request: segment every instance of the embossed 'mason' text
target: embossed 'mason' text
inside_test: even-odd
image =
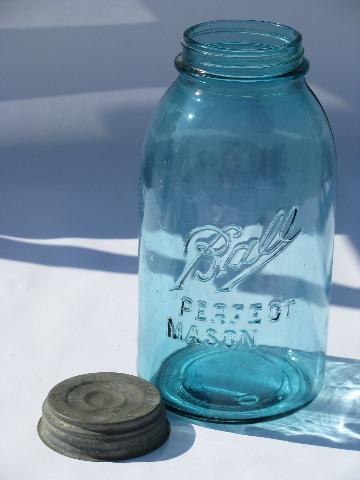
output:
[[[229,348],[252,347],[256,345],[256,336],[258,329],[264,322],[272,324],[281,321],[288,321],[293,308],[296,304],[296,300],[292,298],[283,301],[273,300],[267,303],[259,302],[249,304],[237,303],[230,305],[221,302],[211,303],[204,300],[194,301],[191,297],[184,296],[181,300],[177,318],[167,316],[167,337],[190,344],[205,344],[209,346],[224,346]]]

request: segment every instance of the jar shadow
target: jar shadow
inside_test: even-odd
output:
[[[328,356],[326,363],[326,369],[324,386],[316,399],[305,407],[291,414],[272,420],[248,424],[223,424],[211,423],[190,419],[183,419],[187,423],[222,431],[243,435],[247,435],[304,444],[348,450],[360,450],[360,360]],[[172,418],[182,418],[171,413]]]

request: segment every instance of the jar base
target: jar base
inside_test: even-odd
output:
[[[190,345],[167,358],[160,369],[156,383],[168,408],[184,415],[214,422],[235,423],[267,419],[297,410],[312,400],[320,390],[324,355],[318,352],[312,353],[277,347],[262,346],[246,347],[236,350],[226,350],[221,347],[211,348],[199,345]]]

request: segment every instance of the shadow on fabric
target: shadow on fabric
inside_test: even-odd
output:
[[[317,398],[307,406],[293,414],[269,421],[249,424],[213,424],[187,420],[189,422],[210,428],[237,434],[254,436],[297,443],[349,450],[360,450],[360,360],[328,356],[327,361],[324,386]]]

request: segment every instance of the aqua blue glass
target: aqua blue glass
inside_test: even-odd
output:
[[[304,79],[309,65],[303,54],[301,35],[290,27],[261,21],[216,21],[195,25],[184,32],[182,49],[175,62],[179,74],[160,102],[150,123],[144,143],[141,176],[141,235],[139,251],[139,309],[138,374],[156,384],[169,408],[181,414],[216,422],[252,421],[272,417],[296,410],[314,399],[321,387],[324,374],[333,249],[336,160],[333,138],[325,113]]]

